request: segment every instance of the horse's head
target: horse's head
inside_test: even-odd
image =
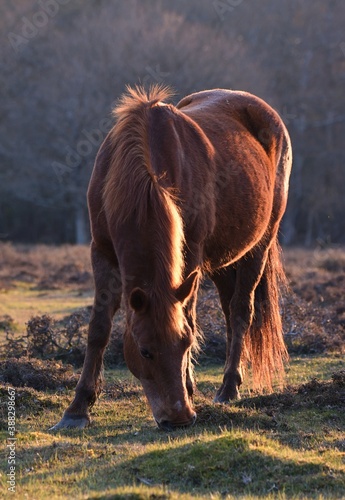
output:
[[[174,324],[179,331],[170,331],[171,325],[167,325],[165,315],[158,317],[160,308],[155,306],[149,293],[141,288],[135,288],[130,292],[128,300],[128,322],[124,340],[124,352],[127,365],[130,370],[141,382],[155,419],[160,428],[168,430],[178,427],[191,425],[195,422],[196,414],[192,406],[192,398],[194,385],[191,362],[191,353],[195,338],[195,331],[193,315],[186,305],[196,291],[198,272],[193,272],[174,293],[174,303],[169,305],[179,318]]]

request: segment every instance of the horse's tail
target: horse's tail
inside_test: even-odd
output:
[[[280,311],[281,305],[281,291],[286,285],[286,279],[282,263],[281,252],[277,237],[275,237],[269,249],[268,256],[262,277],[255,291],[254,314],[252,325],[245,340],[244,358],[251,364],[253,375],[253,384],[254,388],[272,390],[273,381],[277,380],[282,387],[285,376],[284,363],[288,360],[288,353],[284,342],[281,315]]]

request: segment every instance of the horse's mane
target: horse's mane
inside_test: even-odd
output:
[[[112,152],[112,160],[105,183],[103,197],[106,214],[112,218],[119,224],[125,221],[135,210],[139,224],[145,223],[147,217],[149,196],[147,196],[153,187],[158,188],[157,178],[151,166],[149,143],[149,112],[151,108],[161,101],[170,97],[172,93],[169,88],[155,85],[146,92],[142,87],[127,87],[127,93],[122,96],[113,111],[117,121],[111,132]]]
[[[129,86],[126,87],[127,93],[122,95],[113,111],[114,116],[119,119],[130,112],[134,111],[143,106],[146,107],[151,107],[159,102],[163,102],[173,96],[174,94],[173,90],[167,86],[157,84],[153,85],[147,90],[140,86],[133,87]]]
[[[174,291],[182,282],[184,262],[183,255],[184,236],[182,219],[177,206],[173,190],[163,186],[152,167],[151,156],[156,153],[149,148],[149,111],[173,94],[168,87],[153,86],[147,92],[141,87],[127,88],[127,93],[120,100],[113,112],[118,121],[111,132],[112,152],[112,159],[105,182],[103,194],[104,208],[108,218],[116,225],[122,224],[130,217],[134,217],[139,227],[150,227],[152,231],[152,250],[154,261],[154,274],[151,287],[149,291],[153,308],[153,317],[162,323],[163,315],[167,316],[167,330],[174,332],[181,331],[182,309],[176,305]]]

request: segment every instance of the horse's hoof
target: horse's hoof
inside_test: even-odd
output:
[[[83,429],[88,426],[89,426],[91,421],[89,417],[88,416],[68,415],[64,415],[62,419],[55,425],[48,430],[51,431],[56,431],[65,428],[74,428]]]

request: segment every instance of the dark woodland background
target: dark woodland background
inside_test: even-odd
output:
[[[127,84],[165,83],[173,86],[177,92],[176,100],[193,91],[217,87],[246,90],[260,96],[280,112],[291,134],[294,153],[294,163],[288,208],[281,230],[283,244],[311,246],[345,242],[345,32],[345,6],[342,0],[202,0],[128,0],[124,1],[88,0],[2,0],[0,10],[1,55],[0,66],[1,107],[0,130],[0,240],[31,243],[84,243],[90,240],[85,193],[97,149],[112,124],[111,109]]]

